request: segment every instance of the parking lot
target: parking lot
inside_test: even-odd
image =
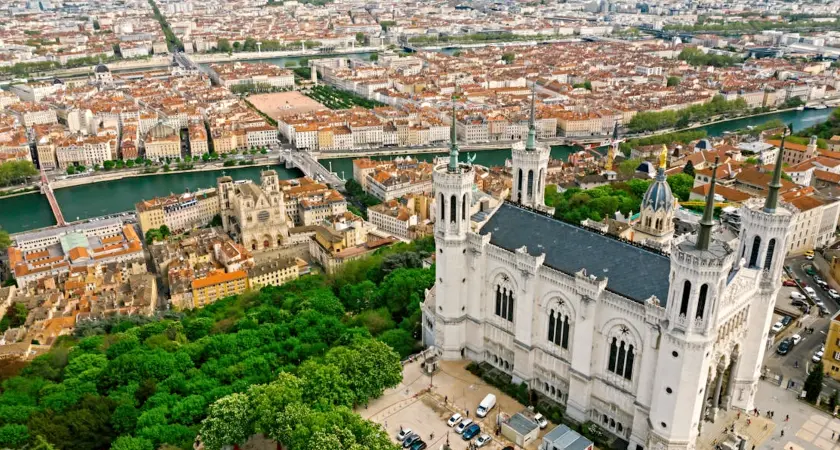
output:
[[[409,363],[404,367],[403,382],[364,408],[356,410],[364,417],[382,425],[394,441],[402,428],[408,428],[417,433],[428,445],[428,449],[438,450],[448,439],[453,450],[467,450],[470,441],[463,440],[461,435],[447,425],[448,418],[456,412],[466,417],[469,409],[469,418],[475,420],[482,427],[479,435],[490,434],[492,439],[483,449],[499,450],[513,444],[500,435],[496,437],[494,430],[499,416],[512,415],[527,408],[494,387],[488,385],[465,369],[468,361],[443,361],[432,379],[421,370],[419,362]],[[496,405],[484,419],[475,417],[475,409],[489,392],[497,397]],[[539,439],[526,445],[524,449],[537,449],[543,435],[554,428],[555,424],[549,424],[545,429],[540,430]],[[435,387],[429,390],[430,380]]]
[[[776,302],[776,314],[774,314],[774,324],[782,318],[781,311],[792,318],[790,324],[775,335],[772,348],[768,349],[763,366],[771,373],[782,377],[782,387],[800,388],[807,375],[807,371],[814,363],[811,359],[824,343],[830,318],[838,311],[838,303],[828,295],[826,290],[819,288],[812,276],[806,273],[805,268],[815,264],[803,256],[786,259],[786,265],[793,276],[798,279],[803,287],[807,286],[814,289],[816,299],[824,304],[828,313],[820,316],[816,307],[812,306],[808,315],[791,303],[791,292],[803,293],[798,287],[782,286]],[[780,341],[798,334],[802,338],[799,343],[791,347],[787,354],[781,355],[777,352]],[[839,287],[826,274],[821,277],[835,288]],[[826,388],[834,389],[840,386],[827,379]],[[813,334],[806,333],[808,328],[814,328]]]

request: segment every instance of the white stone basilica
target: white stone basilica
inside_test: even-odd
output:
[[[449,162],[435,167],[434,182],[437,216],[434,230],[436,243],[436,282],[423,303],[423,343],[438,347],[444,359],[467,359],[488,363],[566,406],[566,415],[580,422],[591,420],[629,442],[629,450],[693,449],[704,420],[713,420],[719,409],[752,410],[791,224],[791,212],[777,205],[781,163],[779,158],[765,204],[750,203],[741,210],[742,224],[740,239],[713,229],[714,177],[698,234],[675,237],[667,254],[556,220],[546,213],[543,204],[544,173],[548,160],[543,147],[536,145],[532,120],[525,149],[513,148],[514,200],[501,205],[481,225],[471,227],[470,211],[475,173],[470,165],[459,161],[453,122]],[[643,202],[658,219],[660,207],[674,209],[674,200],[662,176],[649,189]],[[660,233],[653,220],[650,235]]]

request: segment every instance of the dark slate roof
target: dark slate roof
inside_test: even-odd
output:
[[[656,296],[664,307],[668,297],[670,262],[668,256],[620,240],[572,225],[533,211],[505,202],[480,230],[481,235],[491,234],[490,243],[512,252],[525,245],[531,255],[546,254],[544,264],[559,271],[572,275],[585,267],[588,275],[608,278],[607,290],[642,303],[652,295]]]

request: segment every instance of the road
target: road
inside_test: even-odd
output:
[[[801,280],[803,284],[814,288],[819,299],[823,301],[830,313],[822,317],[817,314],[805,315],[801,317],[801,329],[797,320],[792,321],[788,327],[780,332],[775,341],[773,348],[768,350],[765,358],[764,365],[770,372],[783,375],[785,387],[790,379],[800,388],[807,375],[807,371],[813,363],[811,358],[818,349],[824,343],[830,319],[838,310],[838,303],[829,297],[826,292],[818,287],[811,276],[806,274],[804,268],[812,264],[803,256],[787,258],[786,264],[790,269],[794,276]],[[776,309],[803,314],[799,310],[791,305],[790,293],[794,291],[801,292],[798,288],[782,286],[776,302]],[[802,341],[794,347],[788,354],[783,356],[776,353],[776,348],[781,340],[794,334],[800,334]],[[826,377],[825,385],[827,389],[840,389],[840,383]],[[815,329],[813,334],[804,333],[804,327],[810,327]],[[781,315],[775,313],[775,320],[779,319]],[[799,362],[799,367],[794,367],[795,362]],[[815,312],[816,308],[812,306],[811,311]],[[821,278],[828,280],[827,275]]]

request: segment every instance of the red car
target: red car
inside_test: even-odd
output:
[[[794,280],[790,279],[787,279],[783,281],[783,285],[786,286],[796,286],[796,282]]]

